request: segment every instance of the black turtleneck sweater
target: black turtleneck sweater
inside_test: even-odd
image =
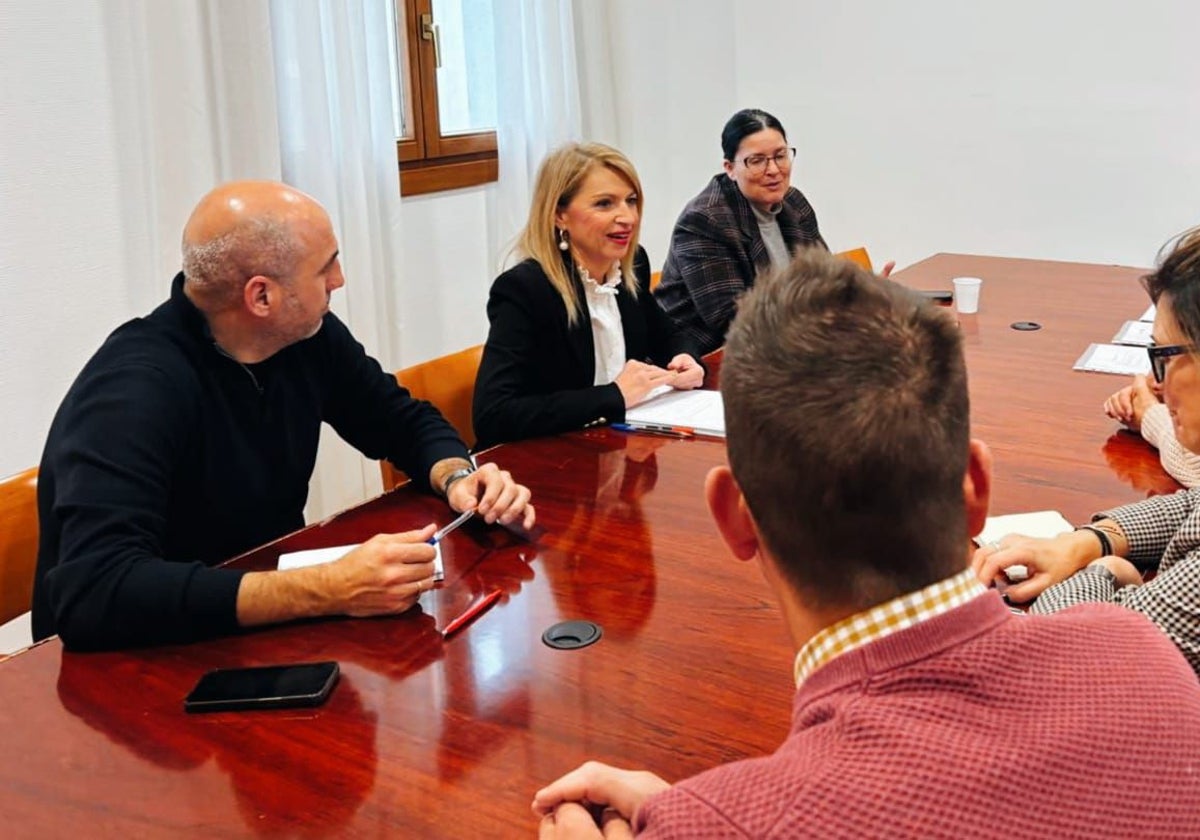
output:
[[[420,483],[439,459],[468,455],[456,432],[430,404],[415,400],[369,356],[337,317],[328,313],[319,332],[257,364],[243,365],[220,352],[202,315],[184,294],[182,273],[174,279],[170,299],[146,317],[127,322],[110,335],[70,388],[52,423],[39,472],[40,541],[32,620],[35,640],[57,633],[69,649],[97,649],[190,640],[236,630],[236,599],[242,572],[210,566],[303,526],[303,511],[323,420],[370,459],[387,458]]]

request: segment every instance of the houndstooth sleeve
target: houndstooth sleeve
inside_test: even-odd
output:
[[[1182,490],[1173,494],[1155,496],[1145,500],[1098,513],[1093,516],[1093,521],[1111,517],[1120,526],[1129,544],[1128,559],[1140,569],[1156,568],[1168,544],[1196,507],[1200,490]]]
[[[1029,612],[1035,614],[1046,614],[1058,611],[1077,604],[1091,602],[1108,602],[1114,600],[1115,590],[1111,575],[1095,567],[1087,566],[1067,579],[1046,589],[1030,606]]]
[[[1087,568],[1045,590],[1029,609],[1033,613],[1051,613],[1083,602],[1108,601],[1141,613],[1158,626],[1174,643],[1196,672],[1200,675],[1200,507],[1196,506],[1196,491],[1183,491],[1169,496],[1159,496],[1101,514],[1096,518],[1110,517],[1120,524],[1130,543],[1130,560],[1158,568],[1157,576],[1145,584],[1115,589],[1106,574]]]

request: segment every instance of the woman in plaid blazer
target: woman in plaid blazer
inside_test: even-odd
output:
[[[813,246],[828,250],[820,234],[814,210],[801,192],[790,185],[795,149],[789,146],[783,126],[773,115],[755,108],[736,112],[721,132],[725,167],[684,209],[675,225],[656,298],[676,326],[698,344],[702,354],[722,346],[739,296],[754,284],[755,277],[761,270],[786,264],[797,248]]]

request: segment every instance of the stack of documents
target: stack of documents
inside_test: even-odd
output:
[[[1147,347],[1155,344],[1152,336],[1153,322],[1140,321],[1126,321],[1111,341],[1115,344]]]
[[[705,390],[678,391],[672,390],[637,405],[626,412],[626,423],[633,426],[648,425],[684,429],[699,435],[725,437],[725,425],[723,405],[720,392]]]
[[[1072,368],[1076,370],[1125,375],[1149,374],[1150,370],[1149,360],[1144,348],[1154,345],[1152,334],[1153,324],[1157,308],[1152,304],[1142,314],[1138,321],[1126,321],[1112,338],[1112,344],[1090,344]]]
[[[1074,364],[1073,369],[1077,370],[1127,375],[1146,374],[1150,372],[1149,357],[1144,347],[1103,344],[1091,344]]]

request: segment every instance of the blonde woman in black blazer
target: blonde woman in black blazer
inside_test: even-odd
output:
[[[487,305],[490,327],[476,384],[473,421],[480,446],[624,420],[625,411],[661,384],[687,390],[702,385],[704,371],[690,342],[678,336],[649,291],[650,267],[645,251],[637,245],[642,205],[640,181],[632,164],[618,151],[602,144],[570,144],[548,155],[539,171],[529,218],[514,250],[526,259],[494,280]]]

